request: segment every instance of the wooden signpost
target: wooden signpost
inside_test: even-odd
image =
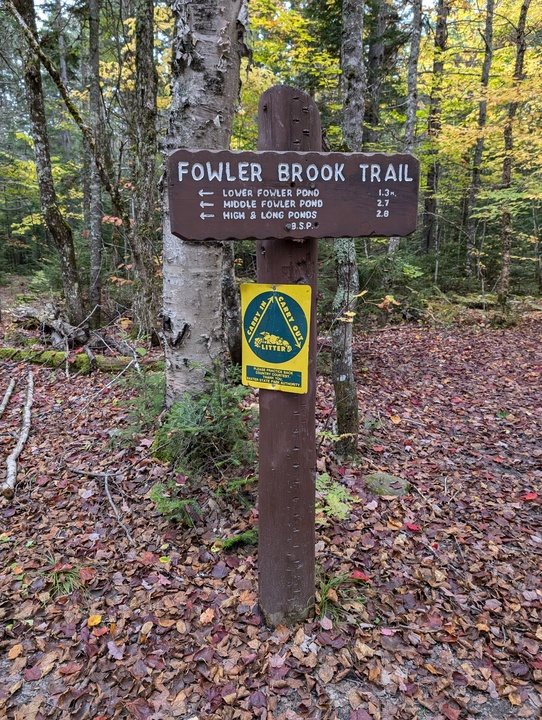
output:
[[[185,240],[221,240],[254,238],[257,242],[258,287],[249,295],[244,321],[245,347],[250,357],[243,370],[246,383],[260,387],[259,518],[259,602],[268,625],[290,624],[304,620],[313,605],[315,588],[315,486],[316,464],[315,419],[316,365],[317,239],[322,237],[403,236],[415,231],[419,181],[419,163],[412,155],[371,153],[321,153],[321,129],[318,108],[309,95],[291,87],[275,86],[260,96],[258,152],[176,150],[169,156],[169,180],[171,231]],[[305,368],[290,367],[283,362],[298,357],[309,357]],[[295,291],[306,286],[309,300],[305,310]],[[280,329],[263,325],[266,317]]]

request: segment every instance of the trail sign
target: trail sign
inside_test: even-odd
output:
[[[273,238],[306,239],[311,238],[409,235],[416,228],[419,179],[419,160],[408,154],[265,151],[254,152],[236,151],[184,150],[174,151],[169,158],[170,218],[172,233],[186,240],[266,239]]]
[[[186,241],[256,239],[258,284],[244,287],[243,344],[245,382],[259,387],[260,433],[258,506],[259,516],[258,578],[260,607],[268,625],[297,623],[307,617],[315,596],[315,499],[316,449],[315,428],[317,253],[318,237],[406,236],[416,229],[419,178],[419,163],[411,154],[321,153],[321,123],[315,100],[298,89],[276,85],[261,95],[258,113],[258,152],[178,150],[170,154],[168,169],[170,224],[173,233]]]
[[[311,286],[305,285],[241,284],[242,324],[243,335],[242,340],[242,380],[244,384],[254,387],[297,393],[306,393],[308,388],[308,358],[311,300]]]

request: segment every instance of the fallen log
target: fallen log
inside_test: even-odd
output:
[[[12,378],[5,393],[0,406],[0,417],[1,417],[8,403],[14,388],[16,384],[16,379]]]
[[[53,368],[64,367],[67,359],[71,370],[78,374],[87,375],[93,371],[94,367],[103,373],[112,373],[119,372],[131,364],[135,369],[133,357],[118,356],[114,357],[91,354],[95,362],[85,353],[70,355],[65,352],[49,350],[30,350],[8,347],[0,347],[0,360],[5,360],[17,362],[27,362]],[[138,363],[145,371],[158,371],[164,369],[164,362],[160,360],[150,360],[140,359]]]
[[[35,326],[39,327],[40,331],[49,337],[52,344],[57,350],[66,346],[73,347],[83,346],[88,340],[89,335],[87,326],[73,326],[61,317],[59,309],[50,303],[46,303],[42,308],[24,307],[18,309],[14,316],[14,321],[24,324],[32,323]]]
[[[17,461],[28,438],[31,425],[31,410],[33,402],[33,392],[34,388],[32,371],[28,373],[28,379],[27,395],[23,415],[23,420],[18,441],[14,449],[7,459],[7,474],[6,479],[2,485],[2,494],[9,499],[13,497],[17,474]]]

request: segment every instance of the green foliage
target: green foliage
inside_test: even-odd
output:
[[[234,384],[231,379],[223,381],[216,376],[210,380],[210,390],[198,398],[186,393],[179,402],[174,403],[163,424],[156,434],[153,446],[154,452],[159,459],[172,462],[179,471],[198,476],[219,470],[223,471],[235,467],[246,467],[254,461],[254,448],[250,431],[254,419],[250,411],[243,408],[243,400],[250,392],[247,388]]]
[[[358,578],[355,573],[350,574],[346,573],[331,577],[324,575],[320,570],[317,574],[316,610],[317,616],[321,619],[327,616],[334,624],[343,620],[356,623],[356,618],[365,616],[365,598],[360,592],[360,585],[364,585],[366,580]]]
[[[332,479],[328,473],[317,474],[316,481],[316,506],[317,522],[326,523],[331,519],[341,521],[347,519],[352,503],[355,501],[342,485]]]
[[[254,527],[244,532],[224,539],[216,538],[212,549],[218,550],[220,549],[227,552],[235,548],[243,546],[248,546],[257,544],[258,540],[258,528]]]
[[[154,430],[158,417],[162,411],[164,402],[165,382],[165,372],[143,372],[128,376],[123,376],[123,383],[129,398],[122,401],[129,413],[128,421],[125,428],[120,428],[113,438],[115,444],[119,441],[130,441],[136,436],[148,431]]]
[[[191,512],[199,515],[199,507],[197,502],[191,498],[184,498],[180,496],[183,488],[178,486],[173,479],[166,484],[159,483],[155,485],[150,492],[150,498],[155,504],[158,512],[170,521],[185,525],[193,525],[194,523]]]
[[[53,557],[49,558],[49,567],[40,573],[48,586],[48,593],[52,599],[69,595],[76,591],[83,588],[83,583],[81,579],[80,572],[81,568],[68,563],[57,563]]]

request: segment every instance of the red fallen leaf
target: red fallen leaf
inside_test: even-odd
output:
[[[456,397],[455,397],[450,401],[455,404],[464,402],[462,398]]]
[[[98,637],[108,633],[110,628],[106,627],[99,627],[101,628],[95,627],[97,628],[93,628],[92,633],[93,636]]]
[[[372,447],[372,449],[373,451],[379,453],[384,452],[384,446],[380,445],[376,445]]]
[[[351,579],[357,580],[365,582],[370,582],[370,577],[363,572],[359,570],[355,570],[351,575]]]
[[[381,628],[381,634],[387,636],[392,636],[395,634],[395,630],[394,630],[387,628]]]
[[[405,522],[405,527],[409,530],[415,532],[420,531],[420,527],[415,524],[407,522]]]
[[[81,670],[83,666],[74,662],[70,662],[63,666],[59,667],[59,673],[65,675],[69,675],[77,673]]]
[[[94,579],[96,575],[96,569],[88,567],[84,567],[80,569],[79,574],[80,580],[84,583],[88,582]]]
[[[522,499],[527,501],[536,499],[538,496],[539,495],[535,492],[530,492],[532,493],[528,493],[522,497]]]
[[[447,703],[443,703],[442,710],[444,714],[448,720],[459,720],[460,710],[452,707]]]
[[[24,677],[25,681],[36,681],[40,679],[42,674],[41,664],[37,664],[32,667],[25,669],[24,673]]]
[[[141,555],[140,560],[141,563],[146,566],[151,565],[157,563],[159,559],[154,553],[147,551]]]
[[[145,720],[155,713],[154,711],[146,701],[139,697],[138,699],[127,703],[126,705],[135,720]]]
[[[80,354],[84,352],[84,348],[82,347],[78,347],[80,348],[76,348],[73,352],[74,355],[76,355]]]

